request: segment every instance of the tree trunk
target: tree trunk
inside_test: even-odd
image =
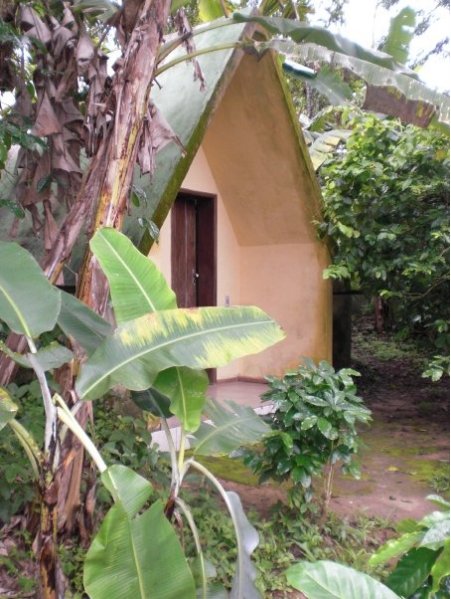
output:
[[[41,505],[40,524],[40,528],[38,536],[38,546],[37,550],[39,565],[41,589],[43,599],[64,599],[64,589],[63,578],[60,569],[59,561],[57,557],[57,501],[58,489],[52,469],[52,465],[47,462],[44,466],[40,484],[40,501]]]
[[[92,160],[70,219],[47,264],[47,275],[55,280],[68,256],[87,216],[92,225],[88,228],[91,235],[100,227],[110,226],[120,230],[126,210],[144,121],[148,116],[149,99],[158,51],[162,40],[162,33],[168,17],[170,0],[145,0],[142,4],[128,42],[121,69],[117,72],[113,88],[116,109],[112,127],[107,132],[96,155]],[[63,456],[63,462],[60,472],[60,493],[59,506],[64,506],[65,514],[60,520],[68,531],[73,526],[80,502],[79,493],[82,472],[83,450],[80,446],[76,452],[73,444],[67,444]],[[77,296],[98,313],[103,314],[108,295],[107,282],[92,254],[87,250],[83,264]],[[92,514],[87,513],[80,517],[88,528]],[[89,404],[85,405],[81,413],[82,418],[86,421]],[[80,525],[82,536],[85,526]],[[154,152],[153,148],[149,148],[149,153]]]
[[[163,29],[168,17],[170,4],[169,0],[160,0],[156,2],[146,0],[142,7],[127,47],[122,70],[116,81],[116,110],[114,126],[110,131],[105,173],[96,173],[101,181],[97,211],[93,225],[92,232],[102,227],[113,227],[120,230],[127,207],[143,124],[148,115],[150,92],[156,64],[156,58],[162,39]],[[98,312],[103,313],[107,296],[106,282],[94,257],[87,251],[84,262],[78,294],[79,298]],[[153,148],[149,148],[149,153],[153,152]]]
[[[385,322],[384,305],[383,300],[380,296],[376,296],[373,301],[374,305],[374,326],[377,333],[382,333],[385,329]]]

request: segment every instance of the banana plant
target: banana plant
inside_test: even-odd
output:
[[[116,330],[80,302],[51,285],[31,255],[17,244],[0,242],[0,318],[12,331],[25,335],[30,351],[19,355],[2,346],[3,350],[23,367],[32,367],[40,384],[45,410],[45,438],[43,451],[15,418],[16,408],[6,389],[0,391],[0,428],[8,424],[18,437],[31,461],[38,483],[41,505],[41,528],[38,539],[42,591],[44,599],[58,599],[61,595],[55,537],[57,478],[60,442],[69,429],[77,436],[92,457],[114,502],[89,550],[85,570],[85,585],[92,599],[123,597],[124,588],[138,597],[196,597],[194,578],[170,521],[176,509],[183,514],[193,533],[199,553],[201,596],[207,597],[207,574],[196,526],[189,508],[179,497],[180,487],[188,471],[195,470],[207,477],[219,492],[230,512],[237,536],[239,558],[230,598],[258,596],[253,584],[254,571],[249,558],[258,541],[258,535],[247,521],[238,497],[225,491],[217,480],[196,458],[206,452],[228,452],[242,444],[254,442],[266,432],[266,427],[250,408],[219,406],[206,399],[206,376],[201,368],[221,366],[238,357],[259,351],[282,339],[283,333],[276,323],[256,307],[183,310],[176,307],[175,296],[153,264],[136,249],[126,237],[112,229],[103,229],[94,236],[90,246],[110,282],[111,297],[117,323]],[[173,469],[171,486],[166,503],[154,502],[149,509],[144,509],[152,491],[150,483],[129,469],[116,466],[108,468],[98,451],[76,420],[79,402],[70,410],[58,394],[53,395],[45,373],[72,359],[72,353],[62,345],[43,346],[39,338],[42,333],[52,331],[57,324],[69,338],[73,337],[88,355],[75,384],[81,401],[99,397],[117,383],[133,390],[138,405],[162,417],[162,425],[167,435]],[[179,447],[175,448],[165,418],[173,414],[180,419],[182,431]],[[186,454],[188,436],[194,449],[188,458]],[[201,413],[211,419],[201,424]],[[165,571],[168,575],[164,585],[160,578]]]
[[[238,496],[224,490],[221,484],[197,459],[198,455],[227,454],[241,446],[257,441],[269,430],[251,409],[232,404],[226,408],[206,398],[207,376],[200,368],[219,366],[240,355],[261,349],[273,339],[281,339],[280,330],[260,311],[254,308],[223,309],[219,308],[200,308],[194,311],[177,309],[175,296],[151,261],[136,250],[128,238],[114,230],[106,228],[98,231],[91,241],[91,250],[98,261],[109,282],[112,303],[118,326],[117,332],[100,346],[83,367],[78,382],[80,397],[89,398],[97,395],[100,389],[118,380],[133,389],[132,398],[139,407],[160,417],[167,439],[172,465],[172,481],[166,504],[161,506],[166,517],[171,520],[176,510],[185,517],[194,537],[197,550],[201,584],[200,595],[206,598],[208,586],[207,570],[194,519],[188,505],[179,496],[185,476],[193,469],[206,476],[221,496],[230,513],[236,534],[238,551],[236,574],[232,585],[231,598],[259,596],[253,582],[256,574],[249,557],[259,542],[257,532],[247,521]],[[112,588],[103,593],[103,581],[112,546],[103,540],[100,551],[95,540],[86,559],[85,587],[93,599],[120,597]],[[177,448],[165,420],[175,414],[182,425]],[[179,323],[182,342],[180,353],[171,338],[160,334],[162,329],[175,330]],[[129,355],[137,355],[146,365],[145,370],[128,370]],[[151,323],[152,340],[140,333],[143,323]],[[173,365],[168,365],[160,355],[169,346]],[[98,362],[104,360],[103,356],[108,356],[108,372],[98,370]],[[166,367],[155,376],[154,372],[158,363]],[[189,319],[194,313],[199,326],[193,326]],[[108,523],[103,525],[99,535],[103,538]],[[191,450],[189,457],[185,454],[189,443]],[[201,423],[202,413],[208,419]],[[118,351],[124,341],[126,348]],[[190,597],[186,589],[183,596]]]

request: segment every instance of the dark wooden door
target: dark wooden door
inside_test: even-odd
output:
[[[179,196],[174,205],[172,213],[172,257],[171,261],[172,277],[172,286],[176,294],[179,307],[197,307],[197,281],[198,277],[197,266],[197,253],[196,249],[197,243],[196,206],[195,201]]]
[[[197,196],[190,194],[180,193],[177,198],[172,209],[172,229],[171,254],[172,286],[176,294],[179,307],[215,306],[217,302],[216,293],[216,199],[212,197]],[[215,371],[209,371],[210,382],[215,381]]]

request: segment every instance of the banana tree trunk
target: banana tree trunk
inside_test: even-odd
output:
[[[150,94],[158,50],[162,41],[162,32],[168,18],[170,5],[170,0],[145,0],[140,7],[125,53],[121,70],[117,74],[113,88],[116,109],[113,124],[108,131],[86,174],[81,194],[65,231],[47,264],[47,275],[55,280],[69,254],[87,216],[91,225],[89,229],[92,235],[98,228],[105,226],[121,229],[127,206],[144,121],[148,116]],[[60,478],[60,495],[58,503],[65,511],[64,518],[59,518],[68,531],[74,523],[74,516],[80,504],[79,492],[82,472],[83,452],[81,446],[75,454],[73,442],[69,442],[64,452]],[[106,280],[92,254],[87,250],[80,275],[80,283],[77,294],[80,299],[100,314],[104,312],[108,291]],[[85,404],[80,416],[86,420],[90,406]],[[83,514],[83,522],[90,521],[90,514]],[[154,149],[148,148],[150,154]]]
[[[170,0],[145,0],[140,11],[125,54],[123,68],[116,82],[116,111],[114,125],[110,131],[105,172],[96,175],[102,180],[98,197],[97,209],[91,232],[105,226],[121,229],[127,206],[144,120],[148,118],[150,94],[158,50],[162,41],[163,28],[169,15]],[[98,312],[103,312],[107,295],[106,281],[94,257],[87,251],[82,269],[80,286],[78,292],[79,298]],[[149,154],[154,150],[149,147]]]
[[[38,545],[37,552],[38,554],[41,588],[43,599],[63,599],[64,595],[64,590],[63,577],[60,570],[60,566],[57,554],[57,528],[56,524],[57,518],[57,485],[51,466],[48,462],[44,467],[39,486],[41,507],[40,512],[40,526],[38,538]]]

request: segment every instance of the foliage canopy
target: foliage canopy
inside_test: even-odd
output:
[[[323,187],[325,222],[319,225],[321,235],[330,237],[334,252],[333,265],[325,272],[328,277],[350,280],[353,287],[361,290],[369,297],[381,297],[388,309],[388,326],[405,338],[411,338],[426,346],[429,355],[447,354],[448,344],[449,316],[446,309],[449,295],[448,268],[449,234],[449,138],[434,131],[420,129],[411,125],[404,126],[397,120],[379,118],[375,115],[355,112],[349,114],[343,113],[344,124],[352,130],[341,153],[337,153],[321,170]]]

